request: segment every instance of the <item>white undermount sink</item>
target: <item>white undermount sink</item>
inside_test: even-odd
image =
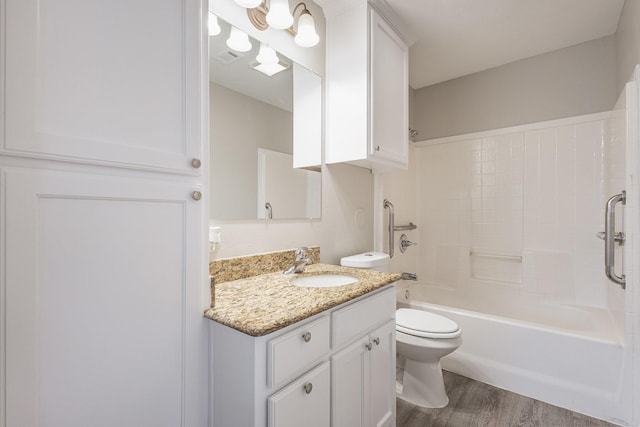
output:
[[[293,279],[291,283],[296,286],[307,287],[334,287],[352,284],[358,282],[357,278],[352,276],[339,274],[321,274],[319,275],[315,275],[305,276]]]

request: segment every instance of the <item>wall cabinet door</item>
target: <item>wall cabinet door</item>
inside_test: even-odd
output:
[[[90,174],[8,167],[0,169],[2,229],[3,276],[0,280],[2,337],[5,380],[3,418],[7,427],[66,426],[203,426],[206,422],[206,360],[207,356],[205,320],[202,316],[203,302],[200,245],[202,222],[200,202],[192,199],[192,185]]]
[[[380,14],[365,0],[361,0],[335,14],[327,16],[327,137],[325,143],[325,163],[345,162],[377,170],[406,169],[408,165],[408,48],[402,39]]]
[[[400,165],[406,165],[408,161],[408,50],[405,44],[390,26],[376,11],[372,9],[370,25],[370,127],[369,154],[375,158],[396,163]]]
[[[5,61],[0,76],[4,78],[3,128],[0,154],[43,158],[199,175],[200,171],[192,166],[192,158],[201,158],[201,101],[203,80],[202,65],[201,0],[147,0],[98,2],[18,0],[4,0],[3,23]]]

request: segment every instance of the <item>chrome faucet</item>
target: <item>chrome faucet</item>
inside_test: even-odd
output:
[[[306,265],[313,263],[310,258],[306,258],[305,256],[308,249],[307,247],[301,247],[295,250],[295,256],[296,258],[293,265],[283,272],[284,274],[303,273]]]

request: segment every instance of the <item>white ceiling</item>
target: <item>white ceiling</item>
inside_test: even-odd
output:
[[[415,89],[427,86],[533,56],[614,34],[617,27],[624,0],[385,0],[397,14],[406,30],[417,40],[410,48],[410,84]]]

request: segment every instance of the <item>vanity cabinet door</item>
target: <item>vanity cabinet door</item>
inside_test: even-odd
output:
[[[330,395],[331,391],[330,380],[330,365],[327,361],[269,398],[268,403],[268,427],[326,427],[330,425]]]
[[[369,381],[367,373],[367,347],[369,343],[369,337],[365,336],[332,357],[332,427],[366,427],[364,412],[366,397],[364,391],[368,389]]]
[[[367,427],[372,426],[385,427],[395,426],[395,320],[391,320],[384,325],[354,343],[335,355],[332,359],[332,427]]]
[[[390,427],[395,426],[396,404],[395,386],[396,370],[396,354],[395,319],[387,323],[370,334],[370,339],[373,344],[369,359],[369,407],[370,421],[368,425],[380,427]]]

